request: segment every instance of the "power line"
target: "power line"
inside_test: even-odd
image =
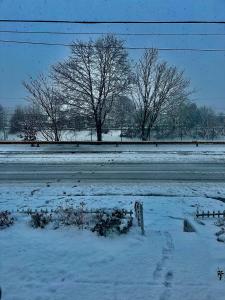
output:
[[[25,97],[0,97],[0,100],[25,100]]]
[[[216,97],[217,98],[213,97],[204,98],[206,97],[202,98],[198,98],[192,99],[189,100],[194,102],[201,101],[205,101],[212,100],[216,101],[225,100],[225,97],[218,98]],[[22,100],[27,101],[26,97],[0,97],[0,101],[9,100],[13,102],[18,100]]]
[[[39,34],[58,35],[103,35],[112,34],[120,36],[225,36],[225,33],[132,33],[110,32],[112,33],[104,32],[72,32],[52,31],[36,31],[6,30],[0,30],[0,33],[25,34]]]
[[[100,21],[88,20],[64,20],[36,19],[0,19],[1,24],[2,23],[50,23],[71,24],[81,24],[85,25],[104,24],[225,24],[224,20],[193,20],[176,20],[172,21],[168,20],[143,20],[139,21],[129,20],[104,20]]]
[[[158,49],[160,51],[183,51],[202,52],[225,52],[225,49],[217,49],[219,48],[212,49],[194,48],[167,48],[149,47],[124,47],[125,49],[130,50],[146,50],[154,48]],[[0,43],[21,44],[35,45],[50,46],[59,46],[70,47],[74,45],[74,44],[57,43],[41,42],[27,41],[9,40],[0,40]],[[82,47],[89,47],[91,46],[82,45]],[[111,48],[117,48],[115,47],[111,46],[113,47]]]

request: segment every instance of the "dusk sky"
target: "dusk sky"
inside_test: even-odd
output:
[[[92,20],[134,20],[138,21],[145,20],[225,20],[225,0],[219,0],[132,0],[34,0],[0,0],[0,19],[41,19]],[[6,107],[12,107],[26,102],[22,99],[27,95],[21,83],[30,76],[35,76],[40,73],[47,74],[51,65],[65,58],[69,53],[69,48],[57,46],[51,46],[12,44],[0,42],[0,104]],[[209,105],[218,111],[225,111],[225,52],[160,52],[160,57],[184,70],[186,75],[191,81],[191,85],[197,92],[191,97],[199,105]],[[73,32],[103,32],[148,33],[225,33],[225,25],[167,25],[89,25],[35,24],[0,23],[0,30],[60,31]],[[184,48],[216,48],[225,49],[225,35],[219,36],[137,36],[123,37],[126,41],[125,45],[133,47]],[[89,38],[88,36],[66,35],[22,34],[0,33],[0,40],[14,40],[43,42],[70,43],[78,38],[85,40]],[[130,51],[131,58],[136,61],[143,51]]]

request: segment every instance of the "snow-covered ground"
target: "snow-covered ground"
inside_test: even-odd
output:
[[[61,139],[65,141],[91,141],[93,138],[93,141],[96,140],[96,134],[95,130],[64,130],[61,135]],[[121,140],[120,133],[121,135],[121,130],[110,130],[106,135],[104,132],[102,136],[104,141],[108,141],[111,140],[115,141],[119,141]],[[8,135],[7,139],[11,141],[17,141],[22,140],[22,136],[19,132],[18,134],[8,134]],[[46,140],[44,136],[43,136],[41,132],[38,132],[37,136],[37,140]],[[0,132],[0,140],[4,140],[4,136],[3,132]],[[123,140],[131,140],[128,138],[124,138],[123,136]]]
[[[200,145],[197,147],[194,145],[174,145],[158,145],[158,148],[154,145],[85,145],[81,145],[78,147],[75,145],[42,145],[39,147],[32,147],[29,145],[0,145],[0,163],[19,162],[23,163],[27,162],[38,163],[43,162],[53,163],[56,162],[60,163],[73,162],[81,162],[106,163],[111,161],[118,162],[149,162],[172,161],[193,162],[218,161],[224,162],[225,158],[225,145]]]
[[[87,141],[96,140],[96,131],[94,130],[64,130],[61,135],[61,140],[68,141]],[[102,137],[104,141],[120,141],[121,139],[121,130],[111,130],[107,133],[102,133]],[[7,139],[8,140],[13,141],[17,141],[22,140],[21,134],[17,133],[19,134],[8,134]],[[38,132],[37,136],[37,140],[46,140],[44,136],[43,136],[41,132]],[[0,132],[0,140],[4,140],[4,136],[3,132]],[[122,140],[126,141],[127,140],[131,140],[131,138],[127,138],[123,137]],[[135,139],[132,140],[141,140],[137,138]]]
[[[63,130],[61,134],[61,140],[66,141],[91,141],[91,140],[95,141],[97,137],[96,132],[93,128],[92,130]],[[102,136],[103,141],[121,141],[121,129],[112,129],[114,130],[110,130],[106,133],[103,133]],[[20,133],[14,134],[9,133],[7,136],[7,140],[13,141],[17,141],[22,140],[21,134]],[[194,140],[203,140],[207,139],[207,136],[205,137],[188,136],[183,135],[183,140],[191,141]],[[123,142],[124,141],[140,141],[140,138],[136,137],[137,138],[122,137]],[[44,136],[43,136],[41,132],[38,132],[37,136],[37,140],[46,140]],[[171,140],[181,140],[181,138],[178,134],[178,136],[174,138],[169,137],[168,139]],[[5,137],[3,132],[0,132],[0,140],[4,140]],[[223,135],[215,138],[214,139],[220,140],[224,140],[224,136]],[[156,139],[153,135],[152,139],[155,140],[166,140],[166,138],[162,138]]]
[[[144,203],[145,236],[141,236],[139,227],[134,226],[127,235],[113,236],[105,238],[97,236],[89,231],[72,228],[48,229],[34,229],[29,226],[27,218],[22,215],[18,215],[14,225],[6,229],[0,231],[0,283],[3,293],[3,300],[56,300],[60,299],[93,300],[101,299],[110,300],[185,299],[189,300],[224,299],[225,289],[225,279],[220,281],[217,276],[217,268],[225,269],[225,244],[217,242],[215,234],[220,228],[214,225],[215,220],[205,219],[203,226],[193,218],[198,206],[200,210],[224,210],[225,184],[176,183],[170,184],[162,183],[118,184],[96,183],[88,184],[77,182],[53,182],[20,184],[15,182],[0,184],[0,210],[13,210],[25,208],[53,208],[59,205],[75,205],[84,200],[87,207],[113,207],[117,206],[130,209],[137,199]],[[196,233],[183,233],[183,221],[184,217],[188,219],[196,229]]]

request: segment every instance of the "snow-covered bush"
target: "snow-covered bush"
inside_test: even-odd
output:
[[[219,227],[224,226],[225,226],[225,219],[224,218],[220,218],[214,222],[215,225]]]
[[[45,212],[35,212],[31,214],[31,218],[30,223],[32,227],[37,228],[43,228],[47,225],[52,221],[52,215]]]
[[[124,234],[128,233],[129,230],[133,223],[132,220],[132,218],[126,218],[128,219],[121,220],[121,223],[119,227],[119,233]]]
[[[221,242],[225,243],[225,235],[221,235],[217,237],[217,241],[220,242]]]
[[[83,202],[79,204],[81,205],[75,208],[73,207],[65,207],[67,208],[60,207],[56,209],[54,216],[55,228],[59,227],[61,225],[59,224],[68,226],[73,225],[78,227],[79,228],[83,229],[84,226],[86,222],[85,221],[85,215],[84,208],[85,204]]]
[[[0,211],[0,229],[4,229],[4,228],[8,227],[14,223],[14,220],[12,216],[11,218],[11,213],[8,211]]]
[[[132,224],[132,212],[129,212],[123,209],[113,208],[115,209],[101,209],[91,210],[85,209],[85,203],[81,202],[79,206],[75,207],[59,207],[49,213],[48,211],[34,212],[28,209],[25,213],[31,216],[30,225],[35,228],[43,228],[51,222],[55,230],[61,226],[74,226],[80,229],[88,229],[94,232],[101,236],[107,236],[111,233],[123,234],[128,232]]]
[[[115,209],[110,212],[108,211],[106,212],[103,210],[97,213],[95,217],[96,218],[96,222],[93,228],[92,229],[93,232],[97,232],[98,235],[102,236],[106,236],[112,233],[118,233],[120,234],[127,233],[132,225],[132,217],[127,217],[126,215],[126,211],[124,210],[119,209]]]

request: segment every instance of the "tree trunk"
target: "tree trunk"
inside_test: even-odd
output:
[[[149,125],[147,129],[146,136],[146,140],[149,140],[150,142],[151,138],[151,133],[152,125]]]
[[[148,139],[150,142],[151,138],[151,129],[148,129],[147,139],[146,140]]]
[[[102,125],[99,123],[97,123],[96,126],[97,140],[98,141],[102,141]]]
[[[142,141],[146,141],[146,135],[145,124],[143,123],[141,127],[141,139]]]
[[[54,133],[54,139],[57,143],[59,140],[58,129],[56,125],[55,124]]]

